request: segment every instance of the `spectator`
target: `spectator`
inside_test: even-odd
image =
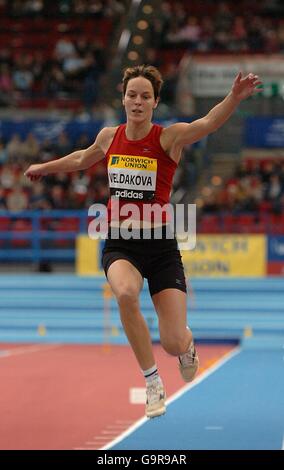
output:
[[[9,166],[5,165],[2,169],[1,173],[0,174],[0,187],[4,188],[2,189],[7,189],[9,190],[13,188],[16,182],[16,176],[12,166]]]
[[[34,80],[33,72],[27,59],[23,56],[19,56],[16,61],[12,75],[13,85],[15,89],[21,92],[26,96],[30,96]]]
[[[32,162],[38,160],[39,153],[40,149],[39,144],[33,133],[30,132],[26,138],[22,145],[22,154],[24,159],[28,162]]]
[[[64,155],[70,153],[72,146],[68,136],[66,132],[61,132],[54,146],[54,150],[57,156],[59,157]]]
[[[75,47],[73,43],[70,38],[66,37],[63,37],[58,40],[55,46],[55,59],[59,61],[59,63],[63,62],[66,59],[73,56],[76,52]]]
[[[27,195],[20,186],[16,186],[8,195],[6,200],[7,202],[7,209],[12,212],[16,212],[26,210],[28,207],[28,197]]]
[[[32,193],[30,197],[29,205],[29,209],[34,210],[46,210],[51,209],[51,205],[49,203],[47,199],[47,194],[46,189],[43,183],[42,182],[37,182],[33,187],[32,189]]]
[[[8,143],[6,148],[7,150],[7,160],[9,164],[21,163],[24,159],[25,154],[24,151],[23,147],[23,143],[19,135],[18,134],[14,134],[11,139]]]
[[[278,174],[272,174],[270,177],[265,195],[265,199],[271,202],[273,211],[277,213],[281,213],[281,199],[283,195],[284,191],[283,190],[283,185]]]
[[[0,189],[0,210],[7,210],[7,204],[5,192],[3,188],[1,186]]]
[[[1,139],[0,142],[0,166],[4,165],[6,162],[8,157],[7,152],[7,150],[3,141]]]
[[[5,64],[0,65],[0,92],[4,94],[11,94],[13,91],[13,83],[11,71],[9,65],[4,63]]]
[[[54,185],[50,190],[47,199],[52,209],[68,209],[69,205],[67,200],[66,200],[63,188],[59,185]]]

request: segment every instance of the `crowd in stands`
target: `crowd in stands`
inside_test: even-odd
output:
[[[61,0],[57,2],[49,2],[45,0],[0,0],[0,106],[10,106],[16,103],[19,98],[35,99],[40,96],[48,100],[59,97],[80,98],[89,110],[97,102],[99,86],[103,81],[106,70],[106,51],[110,43],[115,24],[127,11],[128,0]],[[172,104],[175,98],[173,91],[177,85],[177,65],[185,51],[192,53],[284,53],[284,13],[282,3],[277,0],[253,0],[249,2],[242,0],[236,3],[232,0],[217,1],[213,0],[195,1],[163,0],[161,10],[157,14],[151,26],[151,51],[145,54],[145,61],[161,67],[165,75],[164,99]]]
[[[88,208],[95,203],[106,204],[109,195],[106,165],[104,160],[87,171],[71,174],[60,174],[44,177],[40,183],[31,183],[24,175],[24,171],[30,164],[39,163],[62,157],[76,150],[86,148],[94,142],[85,134],[81,134],[75,142],[69,138],[68,134],[63,130],[55,140],[46,138],[39,141],[31,131],[25,138],[21,138],[19,134],[15,134],[7,141],[0,138],[0,210],[16,211],[34,209],[46,210],[53,209],[79,209]],[[198,176],[198,167],[200,166],[201,150],[200,146],[193,146],[187,145],[184,150],[182,158],[174,178],[172,195],[173,203],[181,203],[190,187],[192,188]]]
[[[88,207],[95,202],[105,203],[108,197],[107,178],[105,162],[98,164],[86,172],[71,174],[60,174],[47,177],[37,184],[31,183],[24,175],[24,171],[29,164],[47,161],[54,158],[63,156],[75,150],[85,148],[91,143],[86,135],[82,134],[75,143],[71,142],[67,134],[63,131],[55,141],[45,139],[40,143],[31,132],[24,140],[16,133],[7,143],[0,139],[0,185],[1,189],[0,204],[1,209],[8,209],[12,211],[29,209],[74,208],[81,208]],[[196,202],[203,215],[226,211],[234,214],[245,213],[255,213],[261,211],[269,211],[275,213],[284,213],[284,163],[279,159],[245,159],[239,167],[233,177],[224,182],[219,176],[212,177],[211,184],[204,187],[201,195]],[[174,189],[182,188],[187,189],[192,185],[197,176],[193,149],[189,147],[186,151],[178,172]]]
[[[197,1],[163,0],[160,14],[156,17],[151,26],[151,47],[145,51],[144,61],[152,63],[158,67],[163,73],[165,84],[162,96],[162,105],[173,107],[176,113],[182,115],[194,114],[194,101],[184,86],[182,82],[183,70],[183,60],[193,55],[220,54],[280,54],[284,54],[284,3],[279,0],[253,0],[249,2],[245,0],[237,2],[230,0],[219,1],[211,0]]]
[[[212,184],[203,190],[203,197],[199,204],[203,213],[214,213],[222,211],[229,211],[235,214],[246,212],[257,212],[263,210],[267,210],[277,214],[278,213],[284,212],[284,162],[280,160],[276,161],[269,159],[249,159],[242,162],[238,168],[234,176],[223,183],[221,178],[216,176],[212,178]]]
[[[46,98],[48,106],[52,106],[52,98],[79,98],[79,104],[96,116],[115,119],[115,114],[100,100],[99,91],[107,71],[107,49],[114,26],[127,11],[128,0],[61,0],[54,2],[43,0],[0,0],[0,106],[17,106],[20,99]],[[163,109],[168,109],[177,116],[181,108],[174,106],[177,96],[176,91],[180,85],[178,64],[185,52],[202,54],[213,53],[284,53],[284,13],[282,2],[278,0],[224,1],[207,0],[199,1],[163,0],[161,10],[156,16],[151,26],[151,47],[145,49],[144,61],[162,69],[164,80],[161,102],[157,111],[163,116]],[[16,134],[7,142],[0,140],[0,209],[14,211],[30,209],[85,209],[95,202],[105,203],[108,197],[106,168],[104,162],[86,172],[71,174],[52,175],[35,184],[24,177],[24,171],[30,163],[36,163],[59,157],[90,144],[87,136],[83,135],[75,142],[71,142],[66,134],[62,133],[56,141],[45,140],[40,143],[32,133],[23,140]],[[284,163],[254,160],[253,163],[245,161],[232,179],[224,182],[217,176],[213,177],[211,185],[205,187],[196,202],[202,218],[220,213],[230,213],[233,217],[242,214],[284,214]],[[191,156],[183,160],[176,177],[174,191],[185,190],[195,182],[198,176]],[[191,115],[195,112],[190,106],[190,99],[183,99],[182,105],[188,108],[183,114]]]
[[[67,98],[80,99],[88,110],[97,102],[99,87],[106,71],[106,48],[110,46],[112,34],[119,19],[125,12],[127,1],[109,0],[105,1],[97,0],[63,0],[56,2],[49,2],[41,0],[10,1],[0,0],[0,106],[15,106],[22,99],[35,100],[40,97],[46,99],[46,103],[53,98]],[[34,104],[29,100],[30,105]]]
[[[53,56],[47,59],[41,51],[37,51],[33,54],[23,53],[12,57],[11,50],[5,49],[0,52],[0,102],[2,106],[12,106],[16,103],[18,98],[36,98],[40,96],[47,99],[59,97],[70,97],[81,98],[86,107],[92,106],[97,102],[99,84],[105,70],[105,64],[102,51],[102,45],[95,40],[91,43],[87,42],[86,38],[82,36],[75,43],[68,38],[59,39],[55,46]]]
[[[32,163],[37,163],[63,156],[75,150],[83,148],[91,144],[85,135],[80,136],[76,143],[72,144],[66,134],[62,133],[56,142],[46,140],[40,143],[33,134],[29,134],[23,141],[18,135],[14,135],[6,144],[0,140],[0,210],[19,211],[25,210],[76,209],[88,208],[96,202],[105,204],[108,197],[107,175],[104,161],[87,171],[68,174],[62,174],[50,175],[35,183],[31,183],[24,175],[25,169]]]
[[[236,231],[242,231],[262,233],[266,231],[283,232],[284,228],[284,161],[280,158],[275,160],[271,158],[263,159],[250,158],[242,161],[235,173],[232,177],[224,181],[218,176],[213,176],[209,185],[205,186],[196,201],[197,207],[199,208],[200,230],[205,232]]]
[[[175,48],[179,46],[187,48],[191,51],[202,52],[212,52],[271,53],[284,52],[284,10],[283,3],[279,0],[253,0],[249,2],[245,0],[236,1],[230,0],[218,1],[210,0],[185,2],[177,0],[164,0],[162,4],[162,15],[155,21],[153,33],[160,48]]]
[[[49,17],[53,15],[58,16],[69,16],[83,15],[92,16],[96,18],[102,18],[108,16],[112,17],[125,13],[126,1],[122,0],[59,0],[55,2],[51,2],[47,0],[0,0],[0,10],[2,14],[6,14],[13,17],[36,16]]]

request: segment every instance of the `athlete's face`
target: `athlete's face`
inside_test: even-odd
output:
[[[155,100],[153,88],[151,82],[143,77],[137,77],[132,79],[128,82],[125,95],[123,99],[123,104],[125,107],[127,118],[134,121],[139,122],[146,120],[151,120],[152,118],[153,109],[155,109],[158,103],[158,100]]]

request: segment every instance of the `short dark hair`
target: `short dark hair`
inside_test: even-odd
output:
[[[145,78],[151,82],[153,88],[155,100],[159,98],[162,85],[163,81],[161,74],[157,68],[153,66],[149,65],[137,65],[139,66],[130,67],[124,70],[123,81],[122,79],[123,87],[123,96],[125,96],[127,86],[129,81],[134,78],[140,77],[140,76]]]

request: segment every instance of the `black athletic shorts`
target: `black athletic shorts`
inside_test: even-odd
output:
[[[186,283],[182,261],[175,236],[172,238],[166,238],[166,230],[163,226],[162,235],[162,239],[154,239],[153,233],[153,229],[147,230],[149,239],[144,239],[141,237],[143,230],[136,231],[140,237],[139,239],[131,238],[127,240],[124,239],[118,229],[116,229],[116,239],[112,238],[109,231],[102,254],[102,264],[106,275],[111,264],[118,259],[124,259],[130,262],[140,272],[142,277],[147,279],[151,296],[167,288],[176,288],[186,293]]]

